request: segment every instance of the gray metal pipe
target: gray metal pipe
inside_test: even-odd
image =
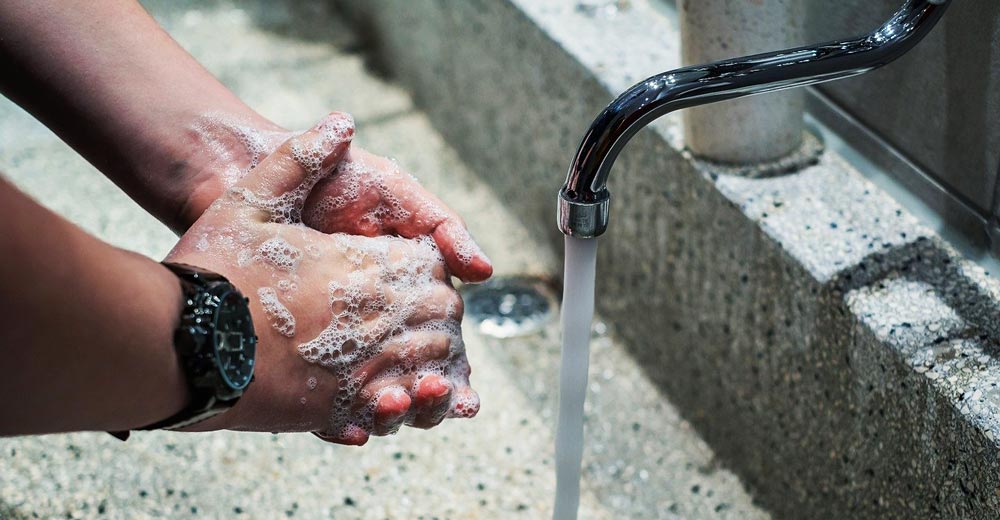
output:
[[[805,91],[797,89],[773,95],[728,101],[689,109],[683,113],[685,145],[697,156],[715,162],[731,164],[751,164],[775,161],[798,150],[803,142]],[[681,32],[682,61],[686,66],[707,63],[737,55],[750,55],[807,43],[804,39],[805,2],[800,0],[677,0]]]

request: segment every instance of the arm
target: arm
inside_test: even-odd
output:
[[[11,0],[0,2],[0,71],[0,90],[41,120],[157,218],[178,232],[184,232],[221,193],[292,134],[251,110],[189,55],[134,0]],[[338,232],[369,236],[396,235],[407,237],[433,236],[453,274],[465,281],[483,281],[492,274],[492,265],[469,234],[461,218],[394,163],[355,147],[345,160],[346,167],[316,189],[306,209],[309,225],[328,233]],[[259,138],[260,150],[248,150],[243,134],[248,130]]]
[[[5,251],[0,267],[0,351],[4,373],[0,380],[0,435],[86,430],[123,430],[149,424],[179,411],[187,401],[187,388],[173,348],[173,331],[180,315],[181,293],[177,278],[163,266],[147,258],[105,244],[47,210],[0,178],[0,251]]]
[[[280,129],[248,107],[191,57],[133,0],[11,0],[0,4],[0,91],[33,114],[155,216],[175,230],[184,230],[220,192],[204,153],[199,153],[196,126],[208,114],[219,114],[267,130]]]

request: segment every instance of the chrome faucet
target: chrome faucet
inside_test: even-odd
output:
[[[610,196],[606,186],[610,171],[618,155],[634,134],[654,120],[675,110],[757,94],[805,86],[863,74],[887,64],[908,52],[929,33],[953,0],[907,0],[906,4],[884,24],[872,33],[857,38],[745,57],[677,69],[651,77],[627,90],[608,106],[594,121],[583,139],[558,198],[558,225],[565,235],[581,238],[594,238],[604,233],[608,224]]]

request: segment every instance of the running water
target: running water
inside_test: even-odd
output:
[[[561,323],[563,339],[561,361],[558,424],[556,438],[556,468],[557,486],[553,520],[576,520],[580,493],[580,475],[583,447],[583,421],[589,362],[589,346],[594,305],[594,295],[597,243],[597,239],[580,239],[567,236],[565,240],[565,265]]]

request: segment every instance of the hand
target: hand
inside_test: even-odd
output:
[[[488,279],[492,273],[492,265],[471,236],[462,219],[435,196],[423,188],[413,176],[404,172],[395,162],[353,146],[345,155],[333,174],[319,182],[305,203],[303,220],[311,227],[329,233],[346,233],[365,236],[397,235],[407,238],[430,236],[438,246],[452,274],[466,282],[478,282]],[[221,117],[207,117],[195,125],[192,133],[195,151],[188,162],[190,170],[199,172],[191,184],[198,187],[192,191],[183,213],[186,219],[194,220],[228,187],[233,185],[293,134],[262,120],[237,122]]]
[[[353,127],[348,115],[332,114],[314,128],[288,140],[215,201],[181,239],[167,260],[205,268],[224,275],[250,298],[252,315],[259,339],[255,380],[230,411],[191,427],[198,430],[225,429],[260,431],[312,431],[327,441],[362,445],[370,436],[394,433],[403,423],[427,429],[447,417],[472,417],[479,409],[478,395],[468,385],[469,368],[460,331],[463,308],[461,298],[451,285],[448,269],[434,241],[426,237],[414,240],[388,236],[371,238],[340,233],[329,235],[301,224],[303,207],[312,189],[335,169],[348,149]]]

